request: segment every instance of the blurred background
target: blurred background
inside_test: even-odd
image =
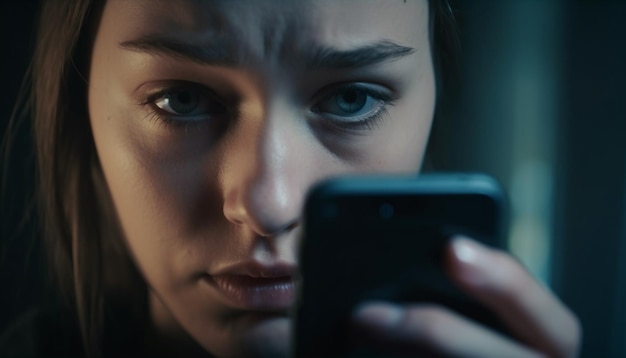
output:
[[[441,169],[482,171],[495,175],[507,190],[511,205],[509,248],[520,260],[575,311],[583,323],[584,336],[582,357],[626,357],[626,110],[626,1],[567,1],[515,0],[499,1],[474,0],[457,2],[462,48],[460,89],[443,107],[441,124],[437,131],[438,141],[437,154]]]
[[[552,288],[581,319],[585,331],[581,357],[626,357],[626,110],[626,1],[540,0],[473,0],[456,2],[462,48],[459,87],[443,102],[435,133],[435,162],[438,170],[482,171],[495,176],[507,190],[511,205],[509,248],[539,279]],[[44,301],[38,240],[29,239],[34,234],[32,211],[33,158],[26,125],[14,130],[12,158],[0,157],[6,190],[0,208],[0,329],[33,304]],[[4,44],[1,59],[0,134],[4,135],[32,46],[32,27],[37,8],[35,0],[4,2],[0,15],[0,35]]]

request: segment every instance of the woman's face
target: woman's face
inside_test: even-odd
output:
[[[288,345],[289,320],[287,312],[294,299],[293,276],[297,266],[296,253],[304,195],[314,183],[326,177],[349,173],[415,173],[420,167],[433,116],[435,88],[428,29],[428,5],[426,1],[197,1],[107,0],[95,39],[89,78],[89,114],[98,155],[129,248],[151,291],[150,309],[157,329],[166,334],[188,333],[207,350],[218,355],[267,354],[285,353]]]

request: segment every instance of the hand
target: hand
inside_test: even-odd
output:
[[[380,302],[364,303],[355,310],[353,320],[356,330],[368,336],[368,345],[374,345],[378,350],[407,355],[457,357],[508,357],[577,357],[581,337],[581,329],[577,318],[546,288],[539,283],[514,259],[504,252],[486,247],[472,240],[464,238],[455,238],[446,250],[446,266],[449,275],[462,289],[485,305],[500,317],[514,339],[503,336],[446,308],[432,304],[416,304],[403,306]]]

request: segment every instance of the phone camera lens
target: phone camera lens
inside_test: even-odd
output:
[[[391,204],[387,203],[383,203],[379,208],[379,214],[382,219],[390,219],[394,214],[394,208]]]

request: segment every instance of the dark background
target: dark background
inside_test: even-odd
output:
[[[10,143],[6,143],[9,121],[14,109],[22,79],[27,68],[34,41],[34,24],[38,8],[36,0],[11,0],[3,2],[0,8],[0,41],[3,45],[0,51],[0,77],[2,86],[0,90],[0,136],[2,144],[0,151],[0,332],[13,320],[30,307],[45,300],[42,288],[43,278],[39,242],[39,237],[36,233],[34,222],[34,158],[29,132],[30,127],[27,122],[13,128]],[[10,150],[7,155],[6,144],[10,144]]]
[[[439,157],[442,169],[484,171],[497,177],[509,191],[513,202],[515,227],[524,234],[538,229],[543,240],[530,246],[512,234],[511,245],[513,251],[577,313],[584,327],[583,357],[626,357],[626,110],[626,1],[497,1],[475,0],[458,3],[461,35],[463,43],[461,85],[457,94],[447,103],[438,134]],[[0,330],[31,306],[46,300],[42,285],[39,240],[32,217],[33,158],[27,123],[15,131],[10,160],[0,157],[6,189],[0,199]],[[37,7],[34,1],[4,1],[0,11],[1,61],[0,130],[4,137],[33,43],[32,28]],[[520,197],[534,197],[534,202],[518,202]]]

